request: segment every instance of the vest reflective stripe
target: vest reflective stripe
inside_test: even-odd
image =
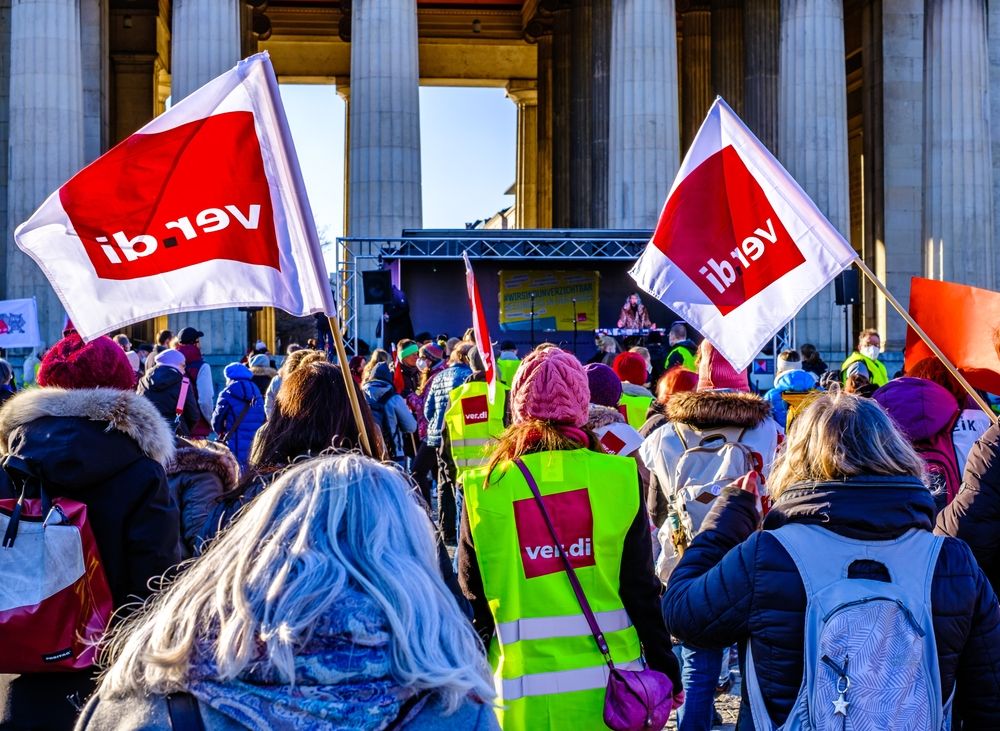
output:
[[[526,618],[504,623],[496,627],[497,636],[504,645],[524,640],[533,640],[574,636],[590,634],[589,624],[583,614],[561,616]],[[605,633],[622,630],[633,626],[626,611],[622,609],[596,613],[595,615],[599,626]]]
[[[488,404],[488,385],[484,382],[471,382],[457,387],[450,392],[449,403],[445,416],[450,442],[451,456],[456,468],[456,480],[462,482],[469,469],[487,464],[489,444],[501,435],[504,429],[504,410],[508,389],[501,383],[497,383],[494,404]]]
[[[476,446],[481,447],[488,444],[493,440],[487,439],[456,439],[451,442],[453,447],[469,447]]]
[[[501,681],[502,687],[499,689],[505,702],[514,701],[524,697],[559,694],[587,690],[602,689],[606,687],[610,673],[608,666],[602,665],[587,668],[531,674]],[[640,659],[637,658],[627,663],[616,663],[616,669],[638,671],[644,667]]]

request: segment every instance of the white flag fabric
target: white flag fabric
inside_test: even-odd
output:
[[[814,296],[857,258],[854,250],[783,167],[720,97],[715,99],[676,176],[652,239],[630,273],[638,285],[698,329],[737,370],[745,369],[764,346]]]
[[[36,301],[32,298],[0,301],[0,348],[32,348],[42,344],[39,332]]]
[[[190,95],[75,175],[57,191],[15,232],[16,243],[41,266],[81,336],[87,340],[134,322],[170,313],[238,306],[274,306],[301,317],[316,312],[333,313],[332,295],[317,233],[269,57],[264,53],[252,56]]]

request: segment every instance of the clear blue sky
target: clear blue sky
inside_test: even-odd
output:
[[[463,228],[466,222],[487,217],[513,203],[513,198],[503,194],[515,180],[516,140],[516,107],[499,88],[474,88],[420,87],[422,163],[423,226],[427,228]],[[317,225],[324,238],[333,239],[343,233],[344,133],[345,106],[332,85],[282,85],[281,91]]]

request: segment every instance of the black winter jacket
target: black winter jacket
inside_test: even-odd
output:
[[[773,722],[780,725],[786,720],[802,681],[805,590],[794,563],[775,537],[754,530],[757,521],[753,496],[730,486],[723,492],[669,580],[663,603],[664,618],[671,633],[686,643],[717,649],[750,639],[762,692]],[[947,538],[938,557],[932,588],[932,610],[943,694],[947,698],[958,683],[954,707],[968,729],[1000,729],[1000,611],[995,594],[965,543]],[[819,524],[846,537],[866,540],[895,539],[912,528],[930,531],[934,513],[934,500],[920,481],[905,477],[861,477],[834,484],[819,484],[789,488],[768,514],[763,527],[773,530],[787,523]],[[745,697],[742,712],[750,714]]]
[[[148,372],[139,380],[137,392],[149,400],[172,429],[176,419],[176,409],[180,396],[183,374],[172,366],[158,365],[153,370]],[[194,388],[189,387],[183,408],[181,421],[176,432],[182,436],[187,436],[199,419],[200,413]]]
[[[1000,587],[1000,426],[993,424],[972,447],[965,468],[960,491],[949,505],[938,515],[936,533],[962,539],[968,544],[995,591]]]
[[[116,608],[150,594],[149,582],[175,565],[180,559],[178,509],[170,497],[163,466],[174,456],[174,439],[165,422],[147,399],[134,393],[109,389],[73,390],[43,388],[24,391],[8,401],[0,413],[0,456],[14,455],[27,462],[42,479],[52,494],[84,502]],[[67,698],[81,703],[93,688],[94,678],[90,671],[0,676],[0,728],[27,728],[50,729],[71,728],[77,711]],[[0,470],[0,498],[14,498],[14,487]]]

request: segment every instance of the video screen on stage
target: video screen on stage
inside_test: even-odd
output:
[[[541,331],[572,331],[575,323],[580,330],[596,329],[599,306],[600,273],[592,270],[546,271],[500,270],[499,275],[499,324],[502,331],[527,331],[531,326],[531,313],[534,306],[534,327]]]

